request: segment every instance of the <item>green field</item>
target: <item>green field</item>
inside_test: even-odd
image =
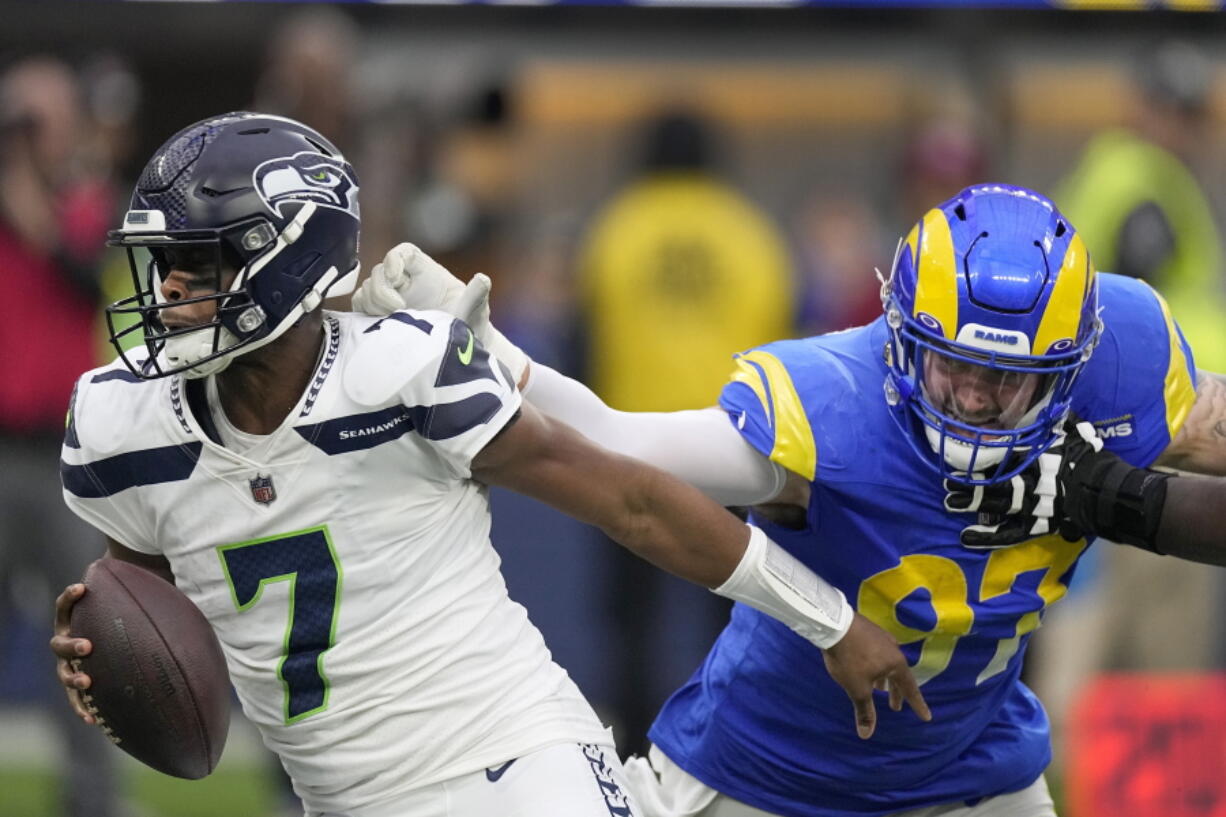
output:
[[[138,766],[126,767],[124,773],[127,795],[134,812],[131,817],[280,817],[287,811],[267,771],[247,768],[226,768],[224,762],[215,773],[200,781],[179,780]],[[57,789],[59,780],[51,773],[0,771],[0,813],[8,817],[62,817]]]

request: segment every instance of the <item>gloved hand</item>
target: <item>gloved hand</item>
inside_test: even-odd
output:
[[[1057,433],[1057,441],[1028,468],[1008,481],[986,486],[966,486],[946,480],[945,509],[956,512],[979,512],[979,523],[965,527],[959,536],[962,544],[970,549],[987,550],[1011,546],[1048,533],[1057,532],[1070,543],[1085,537],[1087,529],[1067,515],[1065,499],[1068,480],[1075,470],[1087,457],[1103,450],[1103,444],[1092,424],[1071,416]]]
[[[369,277],[355,292],[352,299],[354,309],[376,317],[385,316],[391,312],[408,308],[441,310],[460,317],[451,309],[464,290],[465,285],[415,245],[407,242],[393,247],[385,256],[382,262],[374,266]]]
[[[370,276],[355,293],[352,301],[355,309],[373,316],[383,316],[400,309],[419,309],[442,310],[466,322],[485,348],[509,368],[516,383],[522,382],[531,359],[490,323],[488,302],[491,285],[489,277],[480,272],[466,285],[413,244],[407,242],[396,246],[386,254],[383,262],[375,265]]]

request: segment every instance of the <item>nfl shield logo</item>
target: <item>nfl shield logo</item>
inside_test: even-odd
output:
[[[250,489],[254,500],[258,503],[267,505],[274,501],[277,497],[276,491],[271,475],[266,476],[257,474],[257,476],[249,480]]]

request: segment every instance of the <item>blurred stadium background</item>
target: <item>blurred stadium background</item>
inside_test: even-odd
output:
[[[495,318],[535,357],[584,378],[624,408],[693,407],[712,403],[727,368],[680,386],[661,372],[645,393],[621,392],[617,372],[647,363],[617,343],[616,281],[624,247],[654,240],[661,210],[616,220],[638,185],[671,168],[701,173],[738,201],[735,222],[758,226],[726,244],[660,240],[660,284],[677,293],[678,309],[702,310],[702,292],[771,280],[784,300],[781,316],[760,317],[766,337],[833,330],[871,319],[876,308],[874,267],[888,268],[897,239],[924,210],[972,181],[996,180],[1029,186],[1064,201],[1089,241],[1184,302],[1202,363],[1226,371],[1226,274],[1218,235],[1226,198],[1226,21],[1215,2],[1061,3],[772,3],[524,4],[36,3],[7,1],[0,55],[5,76],[40,65],[32,108],[7,84],[0,95],[0,193],[12,221],[33,184],[54,201],[65,191],[90,189],[95,221],[113,221],[144,158],[173,131],[206,115],[246,107],[297,116],[339,143],[362,180],[365,268],[400,240],[416,242],[464,277],[483,270],[495,280]],[[1204,703],[1226,697],[1210,674],[1224,665],[1225,581],[1212,571],[1102,547],[1035,640],[1029,675],[1058,722],[1054,779],[1070,817],[1226,815],[1226,713]],[[727,611],[701,591],[645,573],[584,528],[521,499],[495,496],[495,535],[513,597],[525,604],[561,662],[616,728],[623,753],[641,749],[651,714],[697,664]],[[58,728],[51,714],[62,704],[45,644],[53,594],[47,554],[22,553],[19,525],[0,528],[0,816],[279,817],[296,811],[274,763],[239,714],[221,768],[205,782],[187,783],[156,775],[110,749],[115,773],[68,759],[86,727]],[[1168,233],[1119,235],[1088,176],[1086,148],[1117,127],[1163,148],[1177,169],[1154,159]],[[79,290],[98,304],[125,293],[116,257],[45,231],[40,239],[58,257],[71,252]],[[78,319],[53,302],[29,303],[19,269],[0,269],[5,301],[0,324],[21,317],[60,327]],[[66,109],[55,171],[15,172],[18,139],[49,139]],[[0,443],[49,431],[0,410]],[[39,355],[16,336],[0,362],[0,381],[17,358]],[[74,779],[98,792],[73,812],[62,804]],[[80,96],[57,109],[46,89],[66,78]],[[1142,174],[1136,162],[1123,157],[1107,177]],[[108,811],[107,780],[117,781],[119,811]],[[653,343],[677,327],[643,328]],[[88,543],[63,543],[65,553],[81,554]],[[1208,227],[1196,220],[1202,190]]]

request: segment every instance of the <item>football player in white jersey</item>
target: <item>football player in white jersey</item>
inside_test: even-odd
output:
[[[926,719],[928,711],[893,637],[854,613],[844,597],[768,539],[678,480],[639,462],[612,454],[521,402],[514,373],[482,347],[466,324],[443,312],[398,312],[382,318],[321,310],[324,297],[350,292],[357,274],[358,213],[355,171],[325,138],[291,119],[236,112],[199,122],[174,135],[148,162],[114,243],[128,248],[137,294],[107,309],[119,360],[81,376],[71,405],[61,468],[67,504],[110,537],[109,557],[136,562],[172,581],[202,610],[217,633],[244,710],[281,759],[311,817],[433,817],[525,813],[538,817],[634,815],[611,738],[506,590],[492,546],[486,483],[508,486],[603,528],[620,543],[659,566],[775,616],[820,648],[831,671],[852,697],[861,729],[872,731],[874,686],[890,686],[893,707],[906,700]],[[95,720],[81,694],[92,681],[70,663],[93,646],[69,636],[68,616],[85,589],[77,583],[61,593],[52,645],[71,703],[87,723]],[[138,332],[144,344],[123,352],[121,340]]]

